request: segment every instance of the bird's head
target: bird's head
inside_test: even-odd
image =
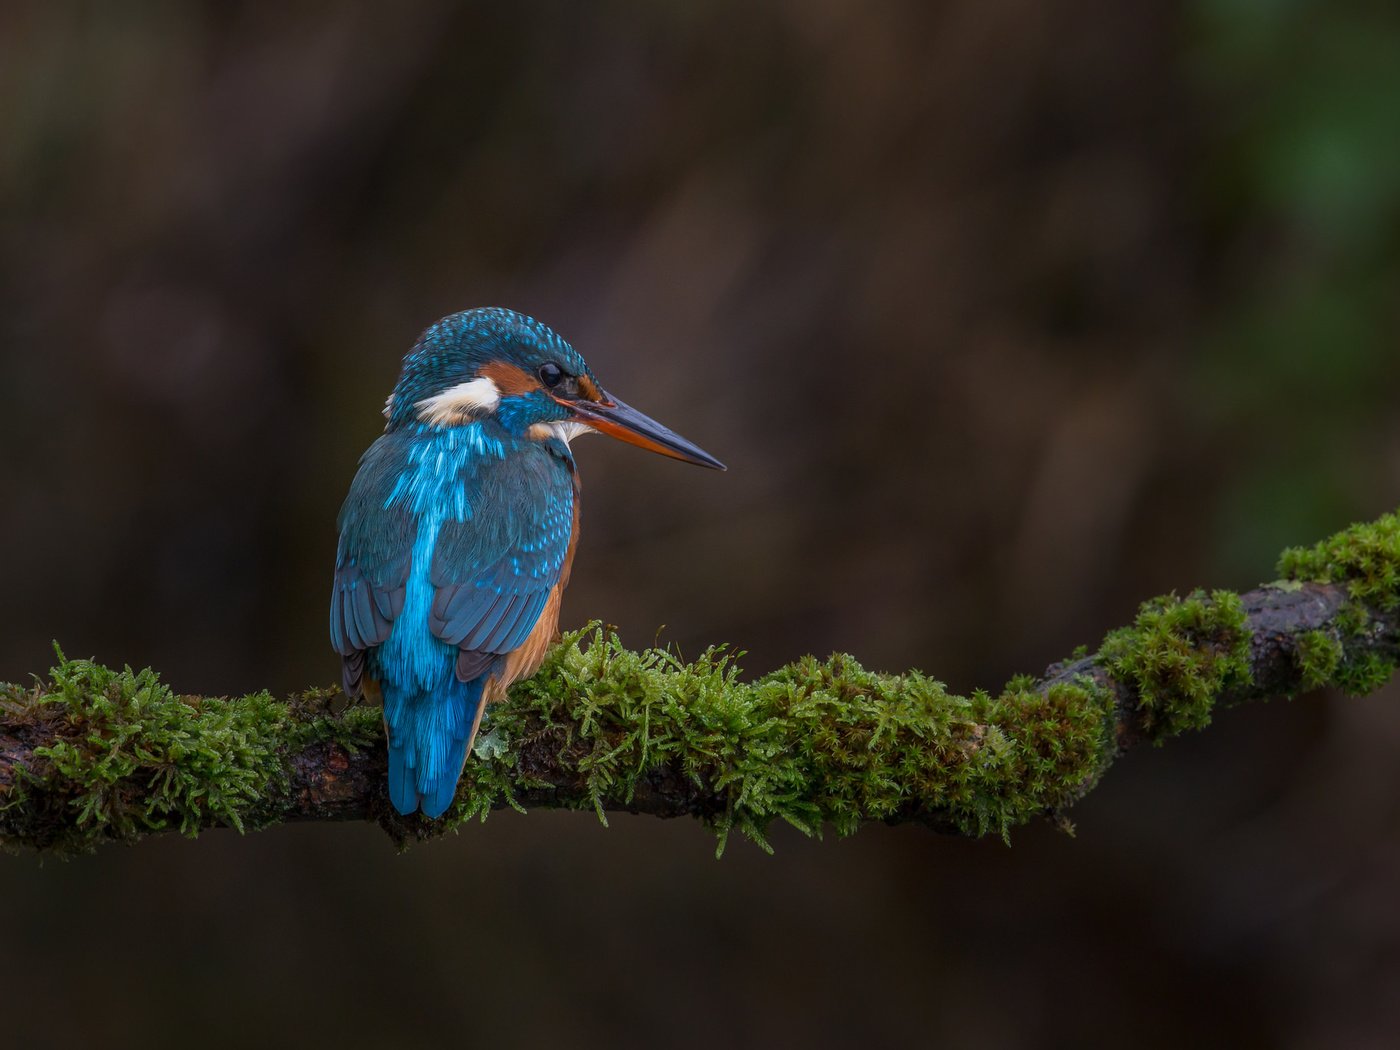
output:
[[[723,471],[723,464],[687,440],[605,392],[580,354],[554,331],[536,320],[506,309],[479,308],[448,316],[427,329],[405,358],[400,378],[384,409],[390,430],[407,425],[451,427],[492,419],[516,437],[542,439],[555,436],[567,441],[582,431],[592,429],[662,455]]]

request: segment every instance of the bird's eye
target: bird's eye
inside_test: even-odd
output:
[[[541,381],[547,388],[552,388],[558,385],[564,378],[563,370],[557,365],[553,363],[544,363],[538,370],[538,374]]]

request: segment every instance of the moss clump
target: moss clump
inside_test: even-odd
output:
[[[363,716],[345,719],[310,717],[312,698],[283,704],[264,692],[233,699],[178,696],[151,671],[115,670],[87,660],[68,660],[61,652],[48,680],[25,692],[10,686],[0,700],[0,710],[12,731],[53,742],[34,748],[35,763],[18,769],[9,789],[0,796],[0,838],[14,838],[66,853],[86,849],[105,839],[132,840],[147,832],[171,829],[192,836],[205,826],[224,825],[241,830],[264,823],[288,787],[288,757],[314,741],[335,739],[351,747],[367,739]],[[23,814],[33,826],[16,826]]]
[[[1339,610],[1336,619],[1337,628],[1345,638],[1356,639],[1364,638],[1372,625],[1372,617],[1364,605],[1355,601],[1344,604]]]
[[[1005,691],[995,698],[985,698],[984,716],[993,735],[1000,734],[1008,746],[1000,749],[1000,762],[987,768],[1000,787],[997,791],[988,781],[986,794],[999,798],[1005,805],[990,812],[972,811],[979,834],[995,829],[1005,837],[1008,828],[1048,809],[1058,809],[1073,801],[1092,786],[1113,757],[1115,720],[1111,696],[1087,678],[1076,684],[1057,683],[1042,691],[1025,688]],[[963,821],[964,830],[974,825]]]
[[[268,793],[286,789],[286,779],[275,745],[289,729],[287,709],[264,692],[238,701],[176,697],[151,671],[113,670],[88,661],[62,659],[36,699],[35,718],[52,724],[57,740],[34,751],[43,763],[22,779],[32,784],[42,781],[46,791],[77,811],[72,821],[76,831],[130,839],[145,831],[174,828],[190,835],[210,823],[224,823],[242,830],[246,816]]]
[[[1374,522],[1354,525],[1311,547],[1288,548],[1279,560],[1279,574],[1289,579],[1322,582],[1345,582],[1353,598],[1384,610],[1400,606],[1400,515],[1391,512]]]
[[[1223,690],[1248,684],[1251,678],[1249,662],[1250,635],[1243,606],[1237,593],[1216,590],[1208,596],[1198,590],[1182,600],[1172,595],[1144,602],[1133,625],[1108,634],[1098,654],[1099,663],[1134,689],[1145,731],[1159,741],[1188,729],[1199,729],[1208,725],[1215,700]]]
[[[1336,671],[1335,684],[1350,696],[1364,696],[1374,692],[1386,684],[1395,672],[1395,665],[1377,652],[1366,651],[1356,656],[1347,658]]]
[[[767,849],[766,829],[775,818],[813,834],[829,823],[839,834],[851,834],[863,821],[913,816],[969,834],[998,833],[1078,797],[1096,778],[1111,755],[1112,704],[1090,685],[1058,685],[1041,694],[1022,682],[998,695],[957,696],[921,674],[889,675],[867,671],[848,655],[802,660],[749,684],[741,683],[731,654],[716,648],[687,663],[664,651],[631,652],[612,635],[596,628],[566,637],[534,678],[515,687],[509,702],[492,709],[475,760],[469,763],[455,814],[458,820],[481,815],[531,789],[531,755],[541,746],[576,769],[583,788],[576,796],[602,814],[604,805],[629,805],[660,776],[680,775],[693,793],[695,813],[719,832],[721,849],[730,830],[737,829]]]
[[[1295,663],[1300,673],[1304,690],[1320,688],[1331,682],[1344,658],[1343,647],[1338,639],[1326,631],[1312,630],[1298,636],[1295,652]]]
[[[1333,639],[1337,657],[1330,675],[1323,679],[1305,674],[1305,685],[1332,681],[1351,695],[1365,695],[1383,686],[1395,671],[1395,661],[1372,648],[1363,648],[1382,627],[1376,617],[1400,608],[1400,514],[1390,513],[1371,523],[1356,524],[1311,547],[1290,548],[1280,557],[1279,573],[1293,580],[1326,583],[1344,583],[1352,600],[1342,607],[1336,618],[1340,639]],[[1333,654],[1323,653],[1324,661]]]

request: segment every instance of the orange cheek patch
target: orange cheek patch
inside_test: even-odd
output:
[[[536,377],[515,365],[502,362],[492,362],[480,367],[478,375],[490,379],[495,385],[502,396],[516,396],[540,389],[541,385]]]

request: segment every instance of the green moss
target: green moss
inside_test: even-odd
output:
[[[0,796],[0,833],[0,838],[31,838],[25,832],[47,836],[39,844],[58,851],[83,850],[104,839],[133,839],[146,832],[170,829],[192,836],[202,827],[221,824],[241,830],[264,822],[288,787],[287,757],[317,740],[335,739],[351,747],[374,741],[378,731],[365,728],[366,714],[334,719],[311,714],[319,695],[310,693],[288,705],[263,692],[232,699],[176,696],[151,670],[114,670],[86,660],[67,660],[61,652],[49,680],[24,693],[11,686],[0,700],[7,724],[54,742],[34,748],[35,764],[19,771],[9,792]],[[28,829],[13,824],[26,808],[41,819]]]
[[[1336,673],[1336,684],[1351,696],[1363,696],[1374,692],[1386,684],[1395,672],[1395,664],[1373,651],[1368,651],[1345,661]]]
[[[1005,692],[987,701],[984,713],[990,736],[1003,738],[996,748],[998,762],[985,765],[983,771],[989,778],[973,801],[989,796],[1001,804],[988,809],[974,808],[958,826],[966,833],[995,830],[1004,837],[1009,828],[1039,813],[1068,805],[1091,787],[1113,756],[1115,722],[1112,697],[1086,679],[1074,684],[1058,683],[1043,691],[1024,689]]]
[[[1250,635],[1246,625],[1246,616],[1239,596],[1229,591],[1214,591],[1208,596],[1198,591],[1183,599],[1168,595],[1142,604],[1134,625],[1108,634],[1098,654],[1098,661],[1116,677],[1133,686],[1146,732],[1158,740],[1209,724],[1213,706],[1221,691],[1250,682],[1249,653]]]
[[[1338,629],[1345,637],[1355,639],[1364,637],[1371,625],[1372,619],[1370,614],[1364,605],[1358,602],[1349,602],[1339,610],[1336,619]]]
[[[1295,652],[1295,662],[1301,675],[1303,689],[1314,689],[1323,687],[1331,682],[1344,658],[1344,652],[1340,641],[1330,633],[1320,630],[1311,630],[1298,637]]]
[[[1352,600],[1342,607],[1336,619],[1340,638],[1335,640],[1338,658],[1328,678],[1353,696],[1371,693],[1387,682],[1396,669],[1392,660],[1373,649],[1362,647],[1379,627],[1376,616],[1400,607],[1400,514],[1390,513],[1371,523],[1356,524],[1311,547],[1289,548],[1279,561],[1279,572],[1293,580],[1327,583],[1345,583]],[[1305,673],[1305,684],[1320,680]]]
[[[1352,597],[1381,609],[1395,608],[1400,602],[1400,515],[1391,512],[1374,522],[1354,525],[1309,548],[1299,547],[1287,549],[1279,560],[1279,573],[1288,579],[1321,582],[1345,582]]]
[[[534,678],[514,688],[510,701],[489,711],[489,725],[466,773],[454,816],[458,821],[484,815],[534,786],[530,773],[532,749],[543,747],[578,771],[581,806],[628,805],[662,772],[678,771],[695,793],[696,814],[718,831],[721,847],[734,828],[767,849],[767,828],[778,819],[812,835],[828,825],[844,836],[866,821],[912,816],[972,834],[1005,834],[1010,827],[1075,799],[1095,780],[1111,754],[1112,705],[1090,685],[1061,685],[1039,694],[1024,679],[994,698],[982,692],[968,698],[949,693],[942,684],[919,674],[891,675],[868,671],[847,654],[822,661],[809,657],[746,685],[729,653],[716,648],[687,663],[664,651],[633,652],[598,628],[566,637]]]

